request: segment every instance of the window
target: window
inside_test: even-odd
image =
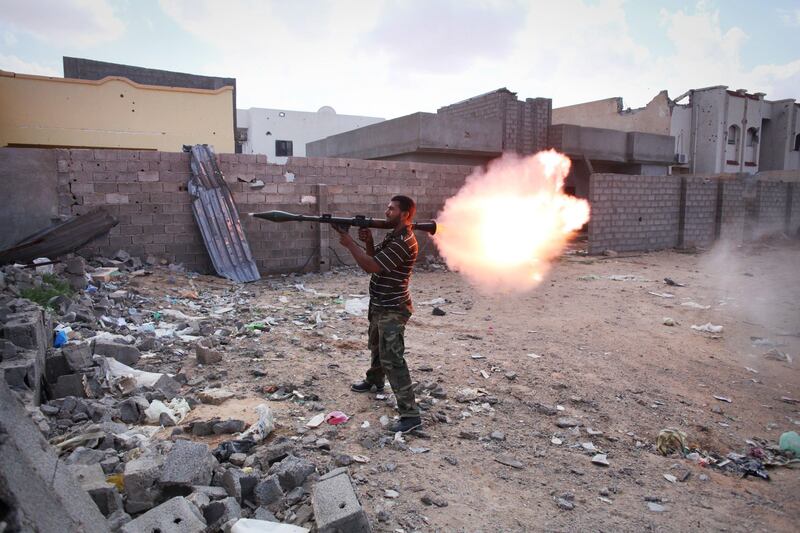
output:
[[[753,147],[758,144],[759,140],[758,135],[758,128],[750,128],[747,130],[746,143],[746,147]]]
[[[728,132],[727,145],[738,145],[739,129],[737,125],[733,125],[729,127]]]
[[[293,141],[287,140],[275,140],[275,151],[276,157],[285,157],[293,155]]]
[[[800,134],[798,134],[795,136],[794,145],[794,151],[800,151]]]

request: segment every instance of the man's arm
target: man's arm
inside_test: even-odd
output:
[[[367,273],[377,273],[382,270],[381,266],[365,251],[361,247],[360,248],[347,231],[342,231],[334,225],[333,228],[340,234],[340,242],[351,254],[359,266]],[[374,255],[374,245],[372,251]]]
[[[370,228],[359,228],[358,236],[361,241],[365,243],[365,249],[366,253],[369,257],[373,257],[375,254],[374,242]]]

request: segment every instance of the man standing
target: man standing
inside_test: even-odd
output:
[[[351,386],[354,392],[370,392],[374,386],[378,392],[383,392],[387,377],[397,400],[397,404],[401,419],[390,429],[405,433],[421,427],[420,413],[416,403],[409,371],[404,356],[404,328],[413,311],[409,288],[409,281],[418,252],[418,245],[411,226],[416,209],[414,201],[407,196],[397,195],[392,198],[385,212],[386,220],[393,229],[376,248],[369,228],[359,228],[359,239],[365,243],[365,251],[347,233],[334,226],[340,236],[340,243],[348,249],[359,266],[366,272],[372,274],[370,282],[369,329],[369,347],[371,351],[371,363],[364,380]]]

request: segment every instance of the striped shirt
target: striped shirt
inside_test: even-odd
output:
[[[381,267],[381,272],[372,274],[369,289],[371,305],[383,308],[412,311],[411,299],[409,289],[409,281],[418,252],[418,246],[416,238],[410,226],[390,232],[376,248],[373,258]]]

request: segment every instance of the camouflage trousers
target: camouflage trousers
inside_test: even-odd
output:
[[[371,306],[369,312],[369,342],[368,346],[371,351],[371,364],[366,373],[366,382],[383,387],[385,376],[388,380],[397,400],[398,410],[401,418],[421,416],[417,406],[408,367],[404,357],[404,332],[405,326],[410,316],[408,312],[383,309]]]

